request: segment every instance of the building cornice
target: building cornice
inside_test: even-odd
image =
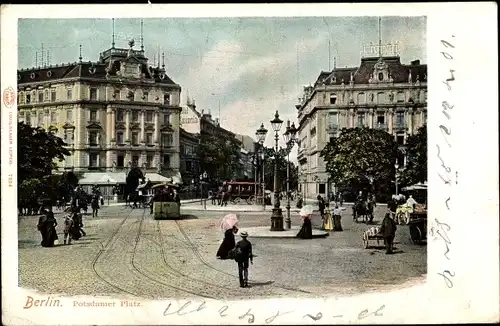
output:
[[[319,111],[332,110],[352,110],[357,111],[358,109],[365,110],[391,109],[391,108],[395,110],[409,108],[417,109],[420,108],[427,107],[427,103],[425,102],[412,103],[406,102],[395,102],[397,103],[374,104],[350,105],[323,106],[317,106],[313,107],[309,113],[303,114],[299,121],[299,132],[303,124],[306,120],[312,117],[315,113]]]
[[[107,85],[109,84],[126,86],[130,85],[136,87],[140,86],[145,87],[156,87],[166,89],[181,90],[181,86],[178,84],[166,84],[158,83],[153,80],[142,80],[116,79],[88,78],[90,77],[72,77],[70,78],[62,78],[44,81],[30,83],[26,83],[18,84],[18,89],[23,88],[36,88],[43,85],[62,84],[77,82],[95,84],[103,84]]]
[[[156,108],[163,110],[182,111],[182,106],[166,105],[158,103],[147,102],[125,101],[118,100],[110,101],[103,101],[81,100],[76,101],[67,101],[51,102],[41,103],[25,104],[21,104],[17,106],[18,110],[22,109],[27,110],[49,107],[55,107],[77,105],[86,105],[99,107],[106,106],[133,107],[137,107],[139,110],[145,107]]]

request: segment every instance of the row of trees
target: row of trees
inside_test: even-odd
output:
[[[382,130],[363,128],[350,128],[341,130],[340,135],[331,139],[320,155],[325,160],[326,170],[337,187],[355,192],[373,187],[375,193],[385,199],[393,193],[396,171],[395,165],[397,158],[403,155],[392,135]],[[426,125],[419,129],[417,133],[407,138],[405,153],[407,158],[407,163],[403,170],[398,177],[398,182],[402,187],[427,180],[427,136]]]
[[[228,135],[218,134],[201,133],[200,138],[199,150],[200,168],[201,171],[206,171],[209,178],[215,181],[232,179],[237,173],[237,171],[243,168],[242,159],[240,151],[240,145],[237,139]],[[259,157],[254,157],[253,162],[254,170],[261,180],[262,174],[262,167],[264,167],[264,180],[267,189],[273,189],[274,183],[274,160],[278,160],[278,179],[280,183],[279,188],[285,190],[286,188],[287,158],[289,148],[280,148],[277,153],[274,148],[263,147],[264,161]],[[298,185],[298,168],[292,163],[290,163],[290,189],[296,189]]]
[[[39,127],[34,128],[22,122],[18,122],[18,198],[20,206],[27,207],[41,201],[48,202],[55,204],[58,199],[62,197],[68,200],[75,186],[78,182],[77,177],[72,173],[67,173],[60,175],[55,175],[51,172],[58,166],[54,161],[63,161],[65,157],[72,154],[64,147],[67,146],[61,138],[56,136],[53,132],[47,131]]]

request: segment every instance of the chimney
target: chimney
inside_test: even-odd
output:
[[[420,60],[415,60],[411,62],[411,65],[417,66],[415,65],[420,65]]]

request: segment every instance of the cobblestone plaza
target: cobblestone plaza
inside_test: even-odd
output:
[[[47,248],[40,247],[40,235],[36,229],[37,217],[19,217],[19,284],[23,287],[53,294],[133,296],[148,299],[196,296],[221,299],[239,299],[263,297],[314,297],[357,293],[398,285],[416,278],[425,277],[427,261],[426,246],[412,244],[407,226],[399,226],[396,234],[395,255],[386,255],[383,246],[364,249],[361,236],[367,225],[353,223],[349,207],[344,213],[342,219],[344,231],[331,233],[328,237],[309,240],[270,238],[249,238],[253,245],[256,257],[250,269],[250,287],[242,291],[239,287],[237,265],[233,260],[217,260],[215,254],[223,236],[219,228],[219,221],[226,212],[216,211],[183,211],[185,218],[178,221],[155,221],[149,214],[149,210],[127,208],[123,206],[112,206],[101,209],[99,218],[84,217],[84,228],[88,235],[70,245]],[[240,229],[269,225],[269,212],[240,212]],[[375,223],[380,223],[386,208],[382,206],[375,209]],[[300,219],[297,213],[292,213],[292,225],[300,225]],[[313,226],[319,227],[321,219],[318,213],[314,215]],[[62,226],[62,214],[56,214],[56,218]],[[59,237],[62,243],[61,226],[57,226]]]

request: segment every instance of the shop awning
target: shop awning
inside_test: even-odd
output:
[[[126,176],[124,172],[85,172],[79,182],[77,182],[81,185],[91,185],[98,184],[96,185],[113,184],[126,184]]]

